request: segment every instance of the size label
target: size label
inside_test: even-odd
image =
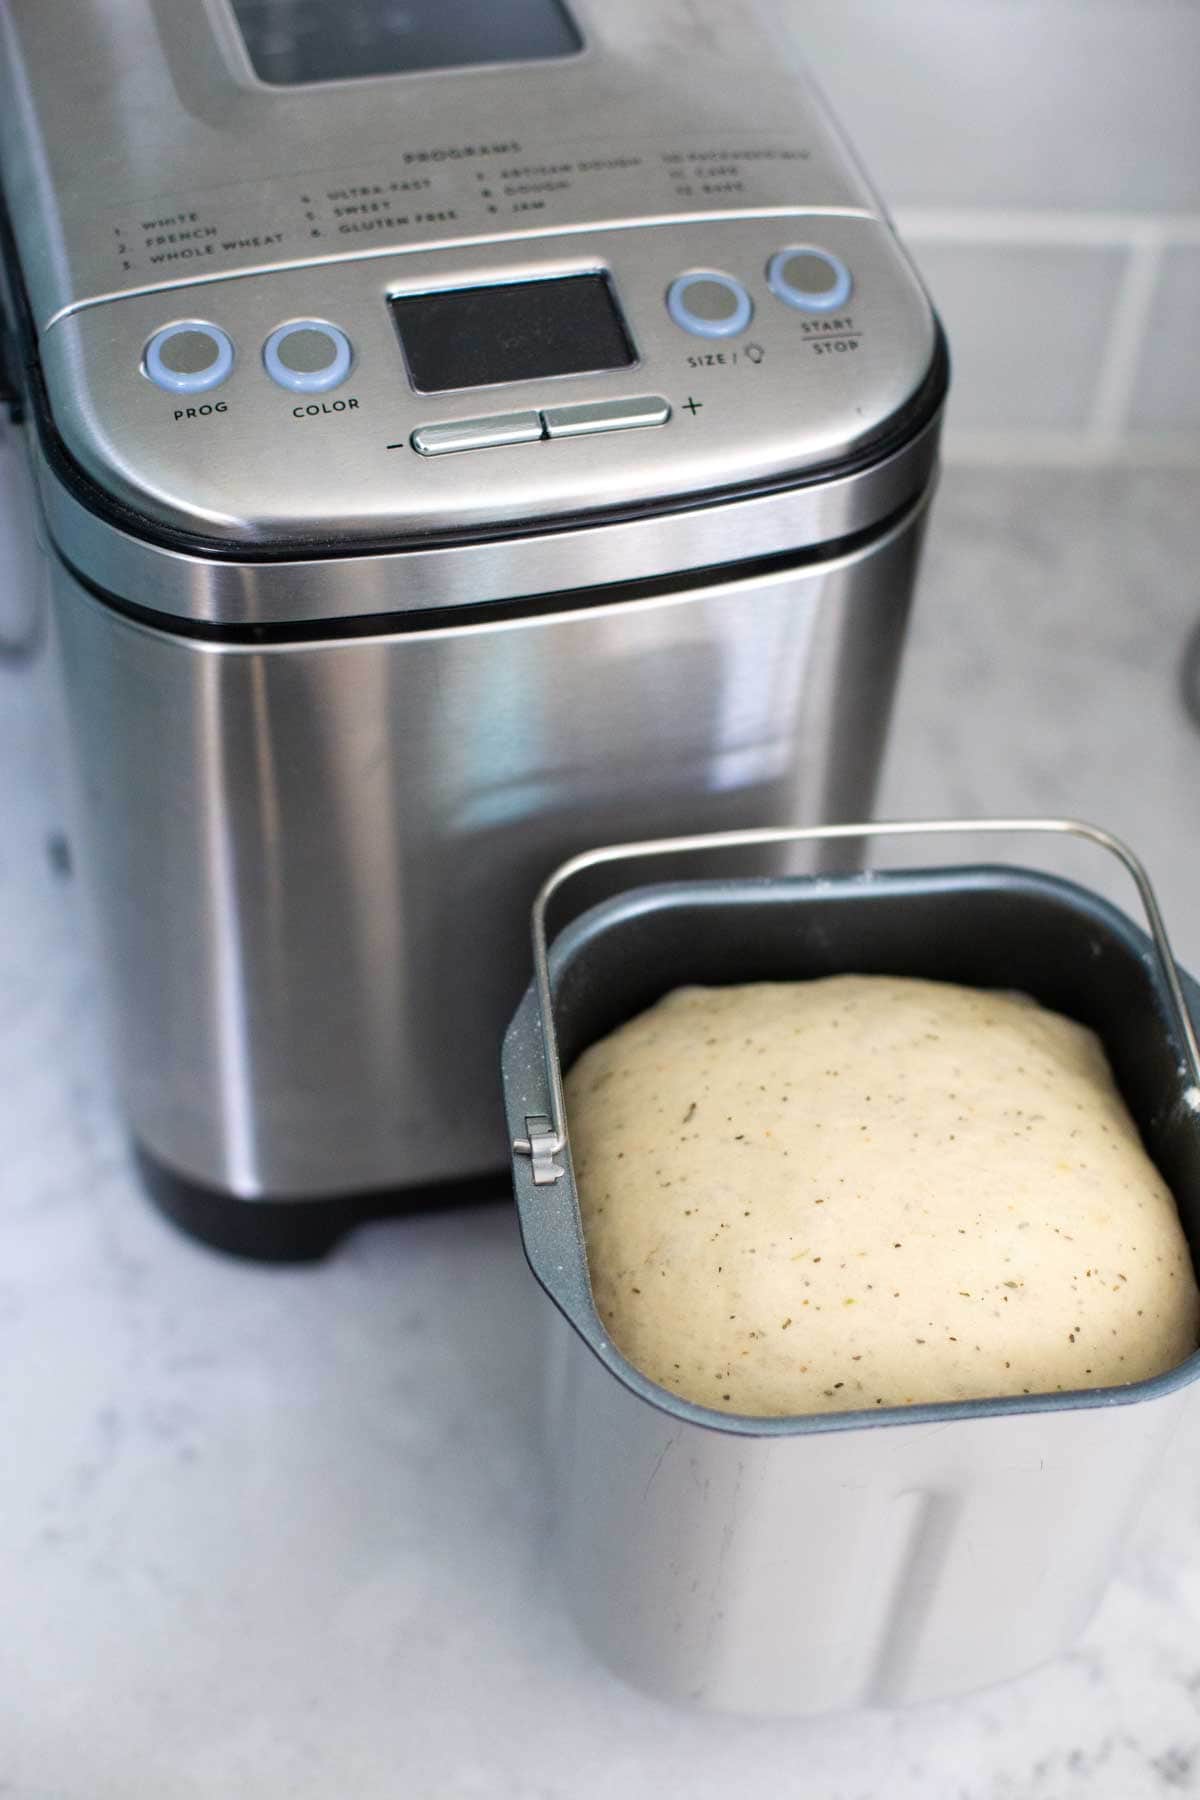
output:
[[[750,343],[736,349],[732,348],[707,352],[692,352],[686,358],[686,364],[689,369],[732,368],[740,364],[750,367],[757,367],[765,361],[767,352],[761,344]]]

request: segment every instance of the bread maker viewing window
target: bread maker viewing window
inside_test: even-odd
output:
[[[255,74],[269,85],[284,86],[570,56],[582,49],[582,40],[560,0],[421,0],[346,0],[346,4],[319,0],[232,0],[233,11]]]

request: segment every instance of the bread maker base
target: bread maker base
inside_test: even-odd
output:
[[[193,1238],[228,1254],[263,1263],[295,1263],[322,1260],[348,1232],[369,1221],[455,1206],[463,1207],[510,1201],[510,1177],[506,1167],[478,1177],[438,1182],[416,1188],[387,1187],[366,1193],[327,1196],[299,1201],[262,1198],[250,1203],[179,1174],[134,1139],[134,1157],[146,1191],[160,1212]]]

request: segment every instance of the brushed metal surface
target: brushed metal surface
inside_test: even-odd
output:
[[[279,88],[256,79],[226,0],[5,0],[0,9],[0,156],[36,321],[41,328],[63,310],[107,297],[238,273],[536,231],[623,220],[821,206],[877,210],[874,198],[798,64],[794,35],[753,0],[571,0],[570,10],[585,40],[582,55],[552,61]]]
[[[754,217],[605,231],[425,252],[212,282],[200,292],[136,295],[69,314],[41,334],[41,362],[55,425],[71,454],[105,492],[156,522],[238,544],[302,544],[318,537],[350,546],[419,539],[430,530],[510,526],[673,500],[788,477],[835,463],[877,437],[917,393],[934,359],[935,325],[929,302],[889,226],[869,218],[828,216],[802,223],[855,269],[856,293],[845,311],[821,319],[802,316],[768,291],[765,272],[771,254],[798,229],[796,218]],[[635,367],[500,383],[435,393],[413,392],[388,301],[401,294],[565,276],[607,270],[639,356]],[[544,442],[527,451],[504,445],[466,456],[422,457],[410,445],[411,434],[483,417],[618,400],[650,392],[664,395],[674,415],[660,431],[623,438],[606,434]],[[334,393],[302,395],[280,389],[263,366],[263,345],[283,322],[308,316],[333,321],[354,345],[353,373]],[[709,344],[683,332],[668,315],[663,296],[679,269],[714,260],[740,276],[758,301],[754,324],[740,337]],[[167,394],[142,369],[146,343],[182,318],[202,318],[229,335],[236,355],[232,375],[209,394]]]
[[[137,1137],[179,1173],[240,1195],[302,1196],[424,1182],[502,1167],[508,1156],[496,1071],[501,1032],[528,978],[527,910],[540,880],[569,853],[598,842],[693,830],[866,815],[882,748],[921,532],[924,496],[900,524],[852,556],[694,590],[466,627],[256,646],[189,640],[130,621],[92,598],[58,565],[56,607],[82,790],[82,854],[97,904],[125,1102]]]
[[[948,1698],[1031,1670],[1071,1646],[1100,1601],[1123,1537],[1192,1389],[1183,1388],[1129,1405],[980,1417],[765,1438],[715,1432],[649,1406],[616,1381],[545,1299],[551,1368],[547,1439],[563,1593],[582,1637],[621,1676],[664,1698],[745,1714],[793,1716]]]
[[[900,513],[924,492],[934,473],[941,413],[890,454],[863,470],[751,498],[585,526],[359,555],[299,555],[278,561],[220,559],[168,549],[96,515],[47,465],[35,438],[31,444],[49,533],[65,560],[103,591],[163,615],[215,626],[276,626],[409,612],[568,593],[579,589],[715,570],[752,558],[790,555],[856,535]]]

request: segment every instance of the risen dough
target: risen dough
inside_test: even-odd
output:
[[[646,1375],[684,1397],[728,1412],[781,1415],[1093,1387],[1139,1380],[1176,1366],[1197,1347],[1200,1298],[1173,1197],[1147,1156],[1092,1032],[1021,997],[904,978],[842,976],[806,982],[680,989],[585,1052],[567,1078],[569,1124],[595,1303],[617,1346]]]

